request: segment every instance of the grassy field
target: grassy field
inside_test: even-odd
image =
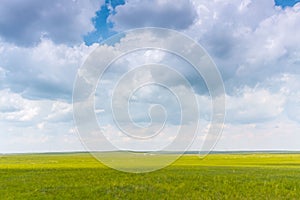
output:
[[[194,155],[185,155],[169,167],[150,173],[138,174],[125,173],[110,169],[101,164],[90,155],[83,153],[75,154],[49,154],[5,155],[0,158],[0,199],[300,199],[300,154],[212,154],[202,160]]]

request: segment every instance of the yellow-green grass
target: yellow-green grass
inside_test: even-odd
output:
[[[85,153],[75,153],[71,154],[33,154],[5,155],[0,158],[0,199],[300,199],[300,154],[213,154],[201,159],[196,155],[185,155],[170,166],[154,172],[142,174],[134,174],[121,172],[109,168],[100,163],[89,154]]]

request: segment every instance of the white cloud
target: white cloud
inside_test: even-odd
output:
[[[73,126],[71,113],[72,109],[71,104],[63,102],[50,100],[31,100],[24,98],[19,94],[6,89],[0,91],[0,152],[25,152],[47,151],[74,150],[83,149],[75,132],[70,132],[70,130]]]
[[[222,136],[216,146],[215,150],[300,150],[300,128],[299,124],[284,117],[279,118],[262,124],[251,123],[253,124],[226,124],[223,131]]]
[[[62,44],[56,45],[50,40],[44,39],[36,47],[18,47],[11,44],[1,43],[3,49],[0,55],[0,65],[5,73],[2,79],[3,85],[0,87],[9,88],[14,92],[22,93],[22,95],[32,99],[39,99],[44,98],[49,99],[70,99],[72,91],[73,83],[77,70],[80,66],[88,54],[94,49],[96,45],[89,47],[83,44],[71,47]]]
[[[9,90],[1,90],[0,93],[0,119],[10,121],[17,121],[21,122],[30,121],[39,114],[40,108],[40,106],[32,101],[24,99],[18,94],[11,93]]]
[[[283,9],[274,6],[273,0],[260,1],[256,0],[241,0],[225,1],[215,0],[213,1],[193,1],[192,3],[168,1],[154,1],[152,7],[149,2],[129,1],[124,6],[118,6],[115,14],[109,18],[115,25],[116,30],[145,25],[168,27],[179,29],[200,42],[208,51],[216,62],[222,73],[227,91],[227,120],[224,133],[217,147],[223,149],[299,149],[300,111],[300,84],[299,80],[300,48],[300,13],[299,4],[292,8]],[[26,23],[19,28],[25,31],[23,36],[17,38],[18,34],[10,36],[0,31],[3,39],[0,46],[0,131],[0,151],[26,151],[82,149],[70,122],[72,117],[71,96],[73,82],[77,69],[87,56],[97,45],[91,47],[81,44],[70,46],[57,43],[78,41],[79,35],[93,28],[89,20],[97,7],[90,7],[90,2],[80,2],[88,9],[84,11],[76,5],[73,11],[78,11],[75,18],[70,12],[71,22],[80,20],[76,28],[72,22],[67,28],[47,26],[31,27]],[[164,52],[147,50],[134,53],[116,62],[114,69],[107,71],[100,95],[111,95],[115,83],[123,73],[137,66],[151,62],[160,62],[171,65],[188,77],[194,88],[201,88],[203,83],[194,77],[194,73],[189,67]],[[104,46],[101,51],[104,59],[121,49],[131,49],[130,45],[141,44],[149,45],[162,44],[169,48],[174,47],[183,48],[182,43],[174,38],[167,40],[158,40],[150,34],[133,35],[129,33],[113,46]],[[137,116],[137,121],[147,121],[148,113],[144,106],[159,102],[174,113],[175,101],[164,92],[155,88],[143,88],[134,98],[142,100],[145,104],[132,110]],[[143,71],[143,73],[136,74],[127,85],[123,85],[123,90],[137,86],[142,80],[170,82],[179,92],[182,85],[178,78],[159,71]],[[112,116],[105,115],[110,103],[98,104],[98,108],[107,136],[113,138],[115,143],[121,146],[132,145],[137,149],[141,147],[121,137],[117,138],[113,134],[121,135],[107,118]],[[210,99],[205,92],[198,90],[197,97],[204,120],[210,119]],[[189,105],[190,100],[187,96],[182,101],[186,108],[184,112],[188,113],[194,108]],[[179,124],[169,121],[167,134],[173,132]],[[166,134],[160,144],[167,144],[175,136]],[[207,133],[208,127],[205,120],[201,126],[200,134]],[[36,45],[31,47],[20,47],[7,42],[14,42],[25,46],[39,41]],[[40,19],[37,24],[46,23],[54,19],[48,17],[46,21]],[[60,29],[64,34],[74,29],[74,33],[59,35]],[[52,16],[64,16],[64,10]],[[41,38],[42,31],[44,27],[47,34]],[[33,29],[32,36],[26,33]],[[2,5],[14,4],[7,1]],[[0,12],[7,17],[12,15]],[[18,28],[15,23],[12,29]],[[195,145],[199,149],[199,142]],[[137,18],[136,13],[141,13]],[[44,5],[38,5],[43,9]],[[49,10],[48,14],[55,10]]]
[[[8,124],[0,120],[0,128],[1,132],[0,137],[0,152],[6,153],[23,152],[35,152],[68,151],[79,151],[84,149],[81,144],[79,139],[75,133],[69,133],[70,125],[68,124],[51,124],[45,125],[44,129],[39,129],[35,126],[28,126],[24,127],[14,126],[12,124]]]
[[[300,23],[298,19],[300,18],[300,11],[297,7],[277,11],[277,13],[267,18],[260,22],[256,30],[254,30],[249,40],[245,41],[248,47],[245,53],[245,61],[242,68],[238,69],[238,72],[244,77],[250,74],[263,78],[266,76],[271,76],[274,74],[282,72],[296,72],[295,67],[299,64],[299,60],[298,56],[300,52],[299,42],[300,40]]]
[[[0,66],[0,81],[1,83],[4,79],[6,75],[6,71],[2,68]]]
[[[36,127],[40,130],[44,130],[45,128],[45,122],[40,122],[42,123],[38,123]]]
[[[46,1],[42,2],[33,0],[29,0],[25,2],[21,1],[17,1],[3,0],[0,5],[0,36],[6,41],[21,45],[30,46],[39,43],[41,38],[45,37],[49,38],[56,43],[63,43],[74,44],[82,41],[82,35],[85,34],[94,29],[91,18],[94,17],[96,12],[104,2],[103,0],[64,0]]]
[[[52,105],[51,113],[45,118],[46,121],[51,122],[57,123],[62,122],[71,121],[72,119],[72,105],[68,103],[56,101]]]
[[[299,27],[299,5],[296,5],[292,8],[283,9],[279,7],[274,7],[274,0],[258,1],[260,0],[242,1],[194,1],[199,16],[196,22],[188,29],[183,32],[198,40],[209,52],[221,71],[224,80],[229,92],[238,85],[247,85],[254,88],[257,83],[280,73],[299,73],[297,66],[299,63]]]
[[[284,94],[280,93],[272,93],[266,89],[260,88],[256,88],[252,89],[247,87],[241,91],[237,91],[235,96],[227,96],[226,100],[227,100],[226,108],[227,112],[226,117],[227,121],[231,123],[241,124],[246,123],[250,124],[253,123],[263,123],[271,120],[279,116],[283,112],[284,108],[285,98]]]
[[[180,0],[176,1],[172,0],[158,0],[150,1],[132,0],[128,0],[124,5],[120,5],[116,7],[115,11],[116,13],[107,19],[114,24],[114,29],[119,30],[142,27],[160,27],[178,29],[185,29],[192,25],[197,16],[196,12],[193,5],[189,0],[187,1]]]
[[[27,126],[31,126],[35,124],[40,129],[44,129],[47,123],[53,123],[53,122],[57,123],[61,122],[62,123],[69,123],[72,119],[72,103],[67,103],[63,101],[43,100],[30,100],[23,97],[19,93],[14,93],[7,89],[4,90],[0,90],[0,118],[2,121],[17,122],[28,122]]]

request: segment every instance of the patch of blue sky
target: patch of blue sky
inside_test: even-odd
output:
[[[100,10],[96,12],[96,15],[92,20],[95,27],[95,31],[91,32],[84,36],[84,40],[86,44],[87,45],[91,45],[94,43],[100,43],[111,36],[117,33],[113,30],[112,29],[113,25],[112,23],[107,21],[107,19],[111,13],[112,15],[116,6],[125,4],[125,0],[106,0],[104,5],[101,6]]]
[[[275,5],[280,6],[284,8],[287,7],[291,7],[295,5],[296,3],[300,2],[300,0],[275,0]]]

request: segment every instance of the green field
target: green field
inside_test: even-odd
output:
[[[0,159],[0,199],[300,199],[300,154],[212,154],[201,160],[195,155],[185,155],[168,167],[154,172],[141,174],[124,173],[105,167],[90,155],[86,153],[76,153],[72,154],[51,154],[3,155]]]

